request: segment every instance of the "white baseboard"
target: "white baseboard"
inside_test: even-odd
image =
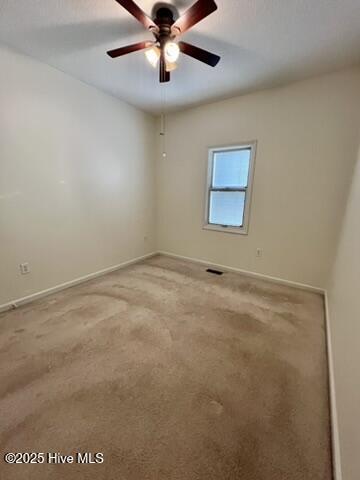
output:
[[[331,426],[332,448],[333,470],[334,480],[342,480],[341,456],[340,447],[340,442],[338,426],[337,404],[336,399],[335,380],[333,354],[331,331],[328,297],[328,293],[325,291],[324,303],[325,301],[325,317],[326,329],[327,349],[328,363],[329,385],[330,408],[331,418]]]
[[[242,274],[242,275],[263,280],[267,280],[277,284],[293,287],[325,295],[325,290],[319,287],[315,287],[310,285],[305,284],[266,275],[224,265],[213,263],[213,262],[175,254],[168,252],[160,251],[157,253],[165,256],[182,260],[187,261],[194,262],[200,264],[205,265],[226,271]]]
[[[325,295],[325,290],[321,288],[283,279],[228,266],[214,263],[213,262],[175,254],[163,251],[157,251],[122,263],[78,278],[36,293],[21,298],[15,299],[5,304],[0,305],[0,313],[51,294],[92,279],[120,269],[139,262],[159,254],[166,256],[209,266],[231,272],[239,273],[246,276],[271,281],[271,282],[283,285],[290,286],[314,292],[320,293]]]
[[[7,303],[0,306],[0,313],[9,310],[16,308],[20,306],[38,299],[60,291],[82,283],[87,281],[104,275],[126,267],[140,262],[146,259],[157,255],[157,251],[143,256],[135,258],[117,265],[106,268],[101,270],[75,279],[55,286],[50,288],[30,295],[22,298],[15,299]]]

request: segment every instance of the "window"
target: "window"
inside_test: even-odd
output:
[[[211,148],[209,151],[208,170],[208,179],[206,197],[206,216],[204,228],[214,230],[218,230],[231,233],[239,233],[246,234],[248,230],[249,214],[250,209],[251,193],[254,166],[255,150],[256,144],[254,143],[228,147]]]

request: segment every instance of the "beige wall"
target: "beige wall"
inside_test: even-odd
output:
[[[360,358],[359,354],[360,350],[360,256],[359,252],[360,242],[360,151],[359,149],[358,161],[354,173],[353,182],[348,201],[346,213],[343,224],[329,291],[329,302],[335,372],[335,380],[338,414],[343,480],[358,480],[360,476],[360,377],[359,372]],[[360,110],[360,101],[357,106]]]
[[[360,113],[358,103],[360,96],[360,68],[302,82],[288,86],[216,103],[173,114],[167,116],[166,146],[167,158],[158,155],[158,186],[157,190],[158,226],[158,246],[161,250],[321,287],[325,288],[336,247],[338,234],[356,154]],[[249,235],[245,236],[203,230],[205,176],[208,146],[233,144],[251,140],[258,141]],[[263,248],[263,258],[256,258],[256,248]]]
[[[155,249],[154,214],[154,156],[155,122],[153,118],[62,73],[32,59],[16,54],[5,48],[0,48],[1,73],[0,78],[0,305],[10,301],[142,255]],[[19,275],[19,264],[23,262],[30,262],[31,274],[24,276]]]
[[[0,84],[0,305],[151,252],[157,249],[326,288],[334,259],[329,296],[343,473],[344,480],[357,480],[360,476],[360,432],[358,424],[360,399],[359,363],[360,313],[359,287],[360,283],[360,156],[353,176],[359,144],[360,110],[360,68],[298,83],[284,88],[266,91],[169,115],[167,119],[166,159],[160,155],[160,141],[157,152],[157,232],[155,226],[155,122],[153,118],[125,104],[34,60],[0,47],[1,76]],[[232,144],[252,140],[258,142],[249,236],[227,234],[202,230],[208,146]],[[31,273],[21,277],[18,265],[29,261]],[[263,258],[255,257],[256,248],[263,248]]]

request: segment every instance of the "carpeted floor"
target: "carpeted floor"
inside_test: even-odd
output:
[[[58,452],[64,456],[81,452],[104,452],[103,464],[55,464],[7,465],[0,458],[0,479],[5,480],[88,480],[331,480],[330,436],[323,300],[319,295],[227,273],[219,277],[208,274],[203,266],[159,256],[139,264],[56,294],[0,316],[0,442],[1,458],[5,452]]]

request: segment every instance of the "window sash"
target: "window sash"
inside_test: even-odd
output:
[[[256,141],[247,143],[239,144],[238,146],[220,147],[209,148],[209,152],[207,172],[206,204],[204,223],[204,227],[205,229],[229,231],[231,233],[237,233],[248,234],[249,220],[251,205],[251,196],[253,179],[254,175],[256,148]],[[214,187],[214,181],[215,155],[217,153],[235,151],[240,151],[242,150],[250,150],[250,159],[247,182],[247,186],[235,187]],[[242,222],[242,226],[236,226],[210,222],[211,214],[211,195],[215,192],[224,192],[244,193],[244,209]]]
[[[215,157],[216,153],[220,153],[229,151],[233,151],[248,150],[248,147],[241,149],[241,148],[230,150],[220,150],[212,152],[211,165],[211,184],[208,191],[208,202],[207,221],[209,225],[220,226],[226,228],[237,228],[241,229],[244,225],[244,217],[247,199],[247,194],[248,186],[240,187],[214,187],[214,171]],[[245,192],[245,197],[244,204],[245,204],[242,224],[238,226],[231,225],[218,223],[214,223],[210,221],[211,197],[212,192],[223,192],[227,193],[236,192]],[[251,164],[249,167],[247,184],[248,184],[250,172]]]
[[[210,187],[208,190],[208,197],[207,206],[208,204],[207,213],[207,224],[215,226],[220,226],[225,228],[229,228],[242,229],[244,226],[246,211],[246,205],[248,198],[248,187],[234,188],[214,188]],[[233,192],[237,193],[238,192],[243,192],[245,193],[243,219],[241,226],[227,225],[229,224],[214,223],[210,221],[211,196],[211,192],[220,192],[229,193]]]
[[[210,184],[209,188],[223,189],[227,188],[236,190],[243,191],[242,189],[248,188],[249,184],[251,168],[252,157],[253,151],[253,146],[243,146],[245,147],[227,148],[222,149],[220,148],[212,151],[211,162],[211,167]],[[250,159],[246,185],[237,187],[214,187],[215,165],[215,155],[223,153],[240,152],[243,151],[250,151]]]

